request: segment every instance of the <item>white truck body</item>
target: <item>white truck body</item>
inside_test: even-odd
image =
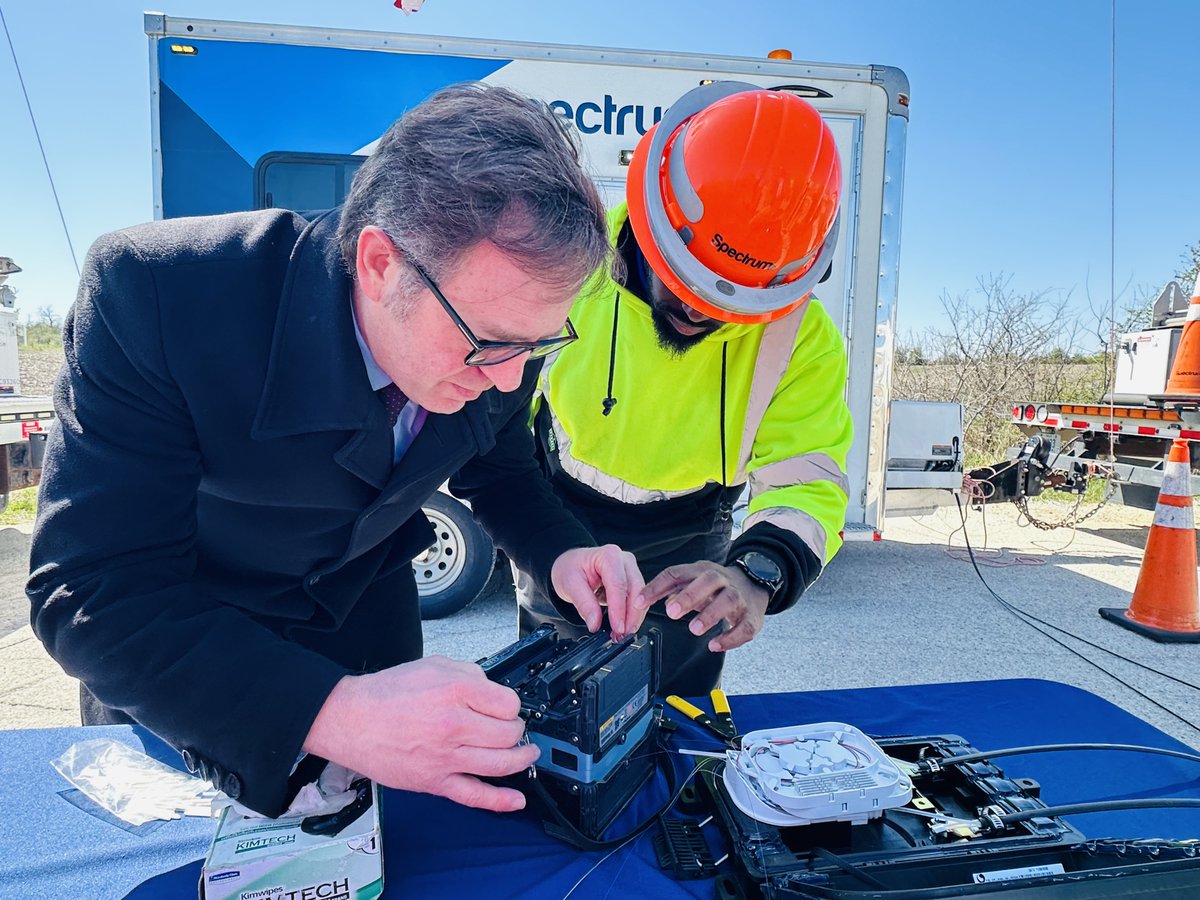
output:
[[[1024,400],[1013,401],[1012,421],[1026,436],[1049,435],[1054,443],[1056,466],[1079,460],[1096,461],[1112,471],[1117,484],[1116,499],[1128,505],[1153,510],[1160,489],[1166,456],[1174,439],[1189,442],[1193,471],[1200,470],[1200,415],[1180,412],[1150,398],[1165,392],[1183,329],[1189,300],[1176,282],[1169,282],[1154,305],[1150,329],[1122,334],[1117,341],[1113,388],[1096,403],[1052,403]],[[1193,475],[1193,493],[1200,494],[1200,479]]]
[[[0,455],[0,510],[6,508],[11,491],[38,485],[46,433],[55,418],[52,400],[47,397],[26,397],[22,394],[19,357],[20,341],[19,312],[15,306],[15,293],[6,283],[9,276],[22,270],[7,257],[0,257],[0,446],[4,447]]]

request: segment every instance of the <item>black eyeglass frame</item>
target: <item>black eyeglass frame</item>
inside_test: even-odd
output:
[[[454,308],[431,277],[410,257],[407,262],[421,278],[473,349],[464,358],[464,365],[475,367],[485,367],[506,362],[524,353],[529,353],[531,359],[541,358],[562,349],[579,338],[572,322],[567,318],[565,324],[567,334],[535,341],[495,341],[478,339]],[[485,358],[488,351],[500,352],[501,356],[495,359]]]

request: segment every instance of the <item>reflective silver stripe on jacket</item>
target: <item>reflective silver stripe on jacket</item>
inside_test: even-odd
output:
[[[761,522],[766,522],[797,535],[812,551],[822,565],[826,562],[826,549],[827,537],[824,527],[811,515],[798,509],[781,507],[770,507],[748,515],[743,524],[743,533]]]
[[[570,477],[608,497],[627,504],[642,504],[691,495],[699,488],[670,491],[641,488],[579,460],[570,451],[571,439],[551,409],[551,419],[559,462],[562,468]]]
[[[809,305],[806,301],[796,310],[786,316],[767,325],[761,341],[755,364],[742,434],[742,438],[734,484],[746,481],[746,468],[752,457],[754,441],[770,402],[789,366],[797,335]]]
[[[829,481],[836,485],[844,494],[849,495],[849,482],[845,473],[832,457],[822,452],[812,452],[773,462],[751,472],[749,476],[750,497],[755,497],[768,490],[821,481]]]

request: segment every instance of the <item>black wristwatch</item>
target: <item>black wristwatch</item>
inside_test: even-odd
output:
[[[784,587],[784,578],[783,573],[778,563],[768,555],[755,551],[749,551],[732,560],[731,564],[738,566],[755,583],[766,588],[769,593],[769,603],[775,600]]]

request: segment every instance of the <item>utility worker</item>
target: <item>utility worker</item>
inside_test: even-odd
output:
[[[663,633],[663,694],[699,695],[718,685],[725,651],[744,644],[761,630],[765,616],[791,608],[840,547],[848,494],[845,466],[853,429],[844,396],[847,371],[843,339],[812,291],[829,271],[837,237],[841,162],[831,133],[813,106],[794,95],[721,81],[689,91],[640,141],[630,166],[626,201],[610,213],[610,234],[625,271],[619,281],[603,270],[586,285],[570,312],[581,339],[548,359],[533,406],[539,456],[560,498],[600,543],[614,543],[634,553],[648,582],[633,608],[650,611],[641,629],[656,627]],[[549,597],[516,572],[521,634],[549,621],[567,636],[587,633],[571,607]],[[748,484],[750,505],[740,534],[731,541],[733,504]]]

